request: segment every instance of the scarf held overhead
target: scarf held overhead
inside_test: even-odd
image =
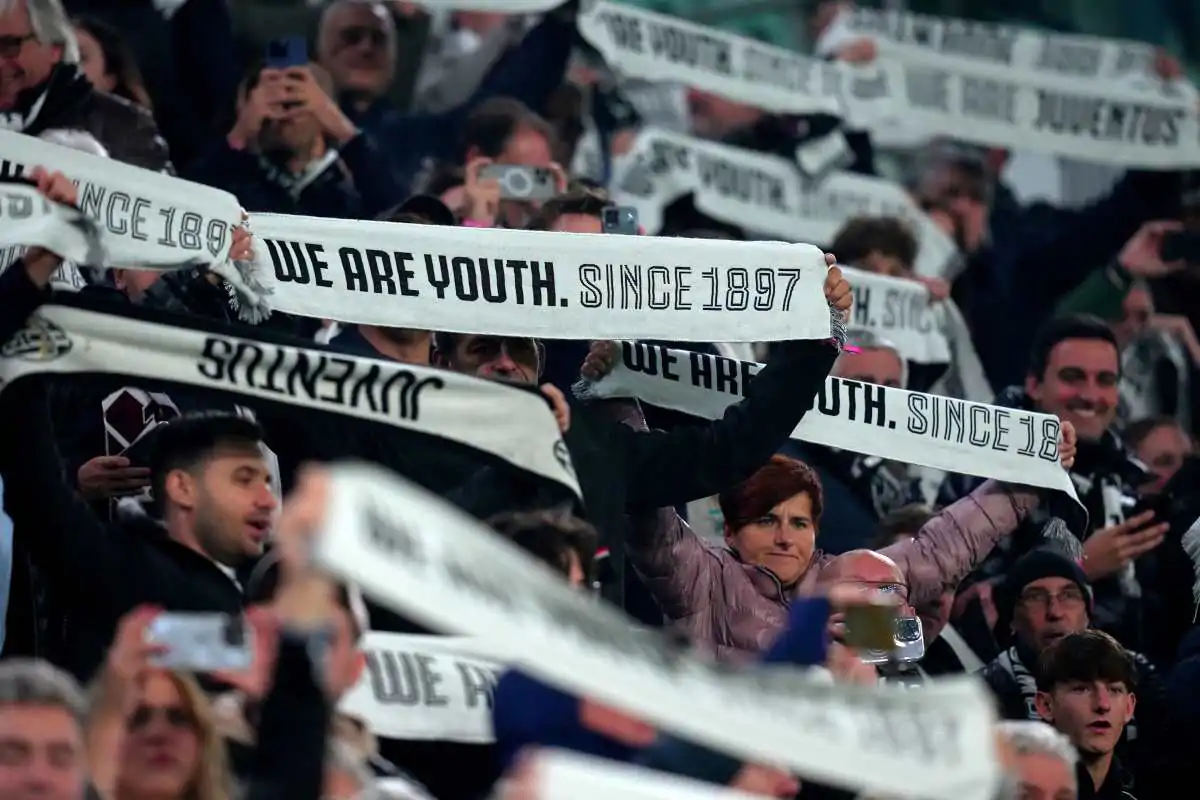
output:
[[[806,414],[791,436],[797,440],[937,469],[1058,490],[1078,501],[1073,483],[1059,462],[1060,421],[1054,416],[909,391],[830,376],[822,390],[814,410]],[[610,373],[598,381],[576,383],[576,394],[583,399],[630,398],[707,419],[720,419],[727,407],[740,401],[761,365],[709,355],[679,351],[641,343],[622,342],[620,358]]]
[[[314,553],[318,563],[338,577],[356,583],[383,604],[440,629],[505,642],[518,667],[570,693],[592,697],[660,727],[757,763],[769,763],[849,788],[884,791],[899,797],[956,800],[989,798],[998,774],[991,726],[994,715],[985,690],[973,682],[947,679],[918,694],[826,685],[791,669],[729,669],[698,658],[654,631],[635,629],[620,612],[597,603],[487,528],[411,484],[370,466],[346,465],[330,469],[329,502]],[[907,775],[898,787],[894,775]]]
[[[812,246],[762,242],[745,243],[459,228],[255,213],[249,222],[257,240],[253,269],[224,270],[230,227],[240,222],[241,211],[231,194],[14,134],[0,132],[0,154],[14,169],[46,164],[81,182],[81,210],[97,223],[99,242],[88,242],[108,256],[101,266],[177,269],[206,260],[243,295],[268,294],[272,308],[289,314],[361,324],[501,335],[583,339],[627,336],[694,341],[764,341],[829,338],[832,329],[822,286],[827,269],[821,252]],[[76,233],[57,214],[43,214],[0,228],[0,247],[17,245],[47,229],[51,238]]]
[[[141,320],[75,306],[82,301],[68,300],[42,307],[0,351],[0,388],[29,374],[111,373],[157,381],[168,381],[381,424],[394,431],[405,431],[457,443],[567,488],[576,498],[581,495],[568,452],[545,400],[534,392],[444,371],[279,344],[194,327]],[[188,326],[204,325],[205,321],[188,317]],[[315,415],[313,425],[325,424]]]

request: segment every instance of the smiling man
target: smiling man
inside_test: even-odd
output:
[[[1077,769],[1079,800],[1091,798],[1134,798],[1130,791],[1132,778],[1114,755],[1128,722],[1132,720],[1136,704],[1137,672],[1134,661],[1115,639],[1099,631],[1087,631],[1067,636],[1047,648],[1039,662],[1036,705],[1041,717],[1070,739],[1081,757]]]

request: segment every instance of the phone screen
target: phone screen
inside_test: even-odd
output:
[[[876,650],[889,651],[895,647],[895,635],[898,610],[894,605],[870,604],[847,607],[845,611],[845,644],[850,647],[862,650]]]
[[[605,208],[602,212],[602,224],[604,233],[626,235],[638,235],[638,216],[636,208],[623,206]]]
[[[307,40],[301,36],[291,36],[272,40],[268,43],[264,60],[267,67],[278,69],[286,69],[292,67],[308,65]]]

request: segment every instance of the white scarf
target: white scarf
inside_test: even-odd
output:
[[[253,265],[226,264],[232,229],[242,217],[236,199],[225,192],[14,134],[0,133],[0,156],[25,168],[44,163],[81,182],[80,212],[30,200],[29,187],[2,188],[31,207],[24,217],[0,225],[0,246],[39,244],[81,264],[162,269],[207,265],[231,283],[241,299],[258,309],[265,304],[290,314],[361,324],[500,335],[587,339],[629,336],[688,341],[761,341],[829,338],[832,324],[822,288],[826,269],[822,252],[810,245],[608,236],[432,226],[255,213],[249,223],[257,239]],[[99,223],[83,231],[86,216]]]
[[[598,603],[476,521],[407,482],[365,465],[333,466],[328,503],[314,558],[335,576],[356,583],[379,602],[436,628],[505,643],[520,668],[570,693],[584,695],[636,715],[651,724],[756,763],[772,763],[825,782],[869,790],[895,790],[896,774],[904,774],[907,797],[941,800],[987,799],[998,775],[991,725],[994,719],[990,698],[976,681],[950,679],[932,684],[921,694],[825,685],[789,668],[730,669],[686,653],[657,632],[636,629],[618,611]]]
[[[834,172],[818,183],[803,181],[794,162],[774,155],[764,154],[649,127],[640,131],[632,151],[616,160],[611,188],[615,202],[637,208],[640,222],[650,234],[660,231],[666,206],[690,193],[697,210],[720,221],[735,225],[749,232],[787,240],[829,244],[845,223],[859,215],[900,217],[910,225],[920,245],[914,270],[922,276],[940,277],[953,270],[959,256],[955,245],[897,184],[881,179],[845,172]]]
[[[840,117],[852,128],[869,130],[877,140],[903,147],[941,135],[989,146],[1038,151],[1119,166],[1170,169],[1200,166],[1200,115],[1195,88],[1183,80],[1163,82],[1153,74],[1154,48],[1142,43],[1039,32],[1000,25],[857,8],[838,21],[840,41],[869,37],[877,43],[881,55],[870,64],[854,65],[808,57],[718,30],[606,0],[598,0],[577,19],[580,31],[614,70],[631,77],[689,85],[747,105],[785,114],[823,113]]]
[[[506,649],[490,646],[485,639],[401,634],[370,631],[359,646],[366,658],[366,667],[357,683],[339,704],[339,711],[365,721],[372,732],[379,737],[413,741],[443,741],[474,744],[488,744],[494,741],[491,716],[493,691],[498,678],[507,668],[510,656]]]
[[[183,384],[357,418],[460,443],[568,488],[577,497],[581,496],[569,455],[545,400],[532,392],[451,372],[282,345],[211,331],[141,320],[64,305],[44,305],[0,351],[0,386],[30,374],[102,372]],[[190,318],[189,325],[200,325],[204,322]]]
[[[812,411],[806,414],[791,436],[797,440],[937,469],[1058,490],[1078,501],[1071,478],[1058,461],[1060,422],[1053,416],[829,377]],[[707,419],[720,419],[728,406],[738,402],[761,365],[704,354],[678,351],[640,343],[622,342],[621,357],[612,371],[598,382],[580,381],[574,390],[581,399],[626,397]]]

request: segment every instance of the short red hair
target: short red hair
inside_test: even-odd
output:
[[[823,508],[823,491],[819,477],[811,467],[801,461],[781,455],[773,455],[769,462],[740,484],[720,494],[718,500],[726,525],[734,531],[765,516],[775,506],[793,496],[803,493],[809,497],[812,508],[814,527],[817,527]]]

